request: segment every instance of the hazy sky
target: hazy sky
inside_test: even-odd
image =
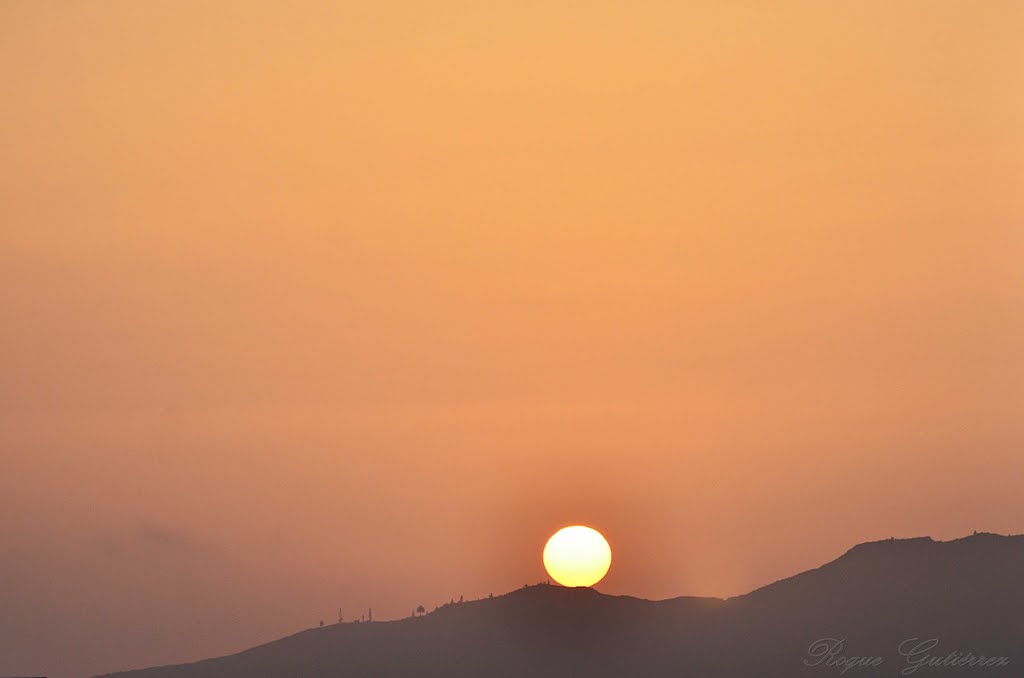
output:
[[[2,2],[0,16],[0,673],[66,677],[227,653],[373,606],[375,618],[405,617],[416,606],[507,591],[545,578],[540,556],[547,535],[580,521],[604,531],[614,550],[613,568],[599,590],[655,598],[686,594],[734,595],[830,560],[858,541],[898,536],[1024,531],[1024,8],[1019,2],[395,2],[312,4],[239,2]]]

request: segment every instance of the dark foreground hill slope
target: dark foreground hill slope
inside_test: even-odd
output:
[[[841,655],[882,657],[879,666],[849,669],[847,676],[893,676],[925,654],[903,657],[897,649],[906,639],[938,639],[929,656],[946,657],[953,651],[1008,658],[1009,666],[923,666],[916,675],[1024,676],[1024,537],[980,534],[947,543],[924,538],[861,544],[830,564],[732,599],[682,598],[660,601],[603,595],[593,590],[541,585],[525,588],[503,596],[444,607],[425,617],[389,622],[332,625],[307,631],[234,655],[195,663],[115,674],[127,678],[290,678],[397,677],[478,678],[490,676],[584,677],[641,676],[732,678],[841,674],[837,667],[807,666],[810,645],[822,638],[844,639]],[[918,643],[903,644],[904,653]]]

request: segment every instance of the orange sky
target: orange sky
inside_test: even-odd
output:
[[[237,2],[0,3],[0,624],[0,672],[72,677],[126,667],[189,660],[238,649],[372,606],[383,619],[544,579],[539,550],[557,527],[582,521],[604,531],[616,555],[602,591],[652,597],[736,594],[834,558],[855,542],[897,535],[957,536],[975,529],[1024,532],[1024,41],[1024,5],[1014,2],[575,3],[383,2],[317,4]]]

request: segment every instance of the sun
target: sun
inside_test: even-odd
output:
[[[611,562],[611,550],[607,541],[601,533],[589,527],[576,525],[560,529],[549,538],[543,552],[543,560],[545,568],[551,577],[560,584],[569,587],[587,587],[592,586],[601,580],[609,570]]]

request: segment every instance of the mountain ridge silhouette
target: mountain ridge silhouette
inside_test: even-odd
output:
[[[338,624],[311,629],[232,655],[185,664],[106,674],[123,678],[307,677],[348,676],[467,678],[485,676],[693,676],[725,678],[839,674],[835,667],[807,666],[810,645],[821,639],[843,640],[843,656],[880,656],[885,663],[875,668],[857,667],[845,675],[896,676],[908,659],[899,653],[900,642],[913,638],[940,640],[935,652],[962,651],[1009,658],[1010,667],[946,667],[957,675],[1018,675],[1024,665],[1024,536],[978,533],[958,539],[939,541],[926,537],[860,543],[829,563],[732,598],[682,597],[658,600],[603,594],[591,588],[568,588],[545,584],[531,585],[499,596],[446,605],[425,616],[383,622]]]

